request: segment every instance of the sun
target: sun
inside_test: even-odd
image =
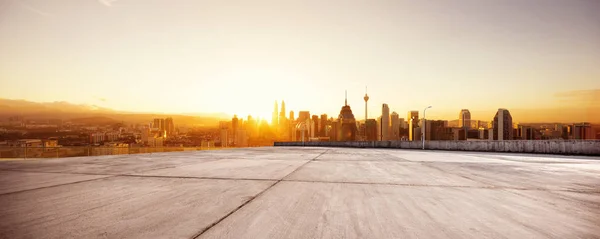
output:
[[[242,111],[237,111],[228,113],[232,115],[237,115],[237,117],[243,119],[244,121],[248,120],[248,116],[250,116],[256,121],[262,121],[264,120],[271,124],[272,118],[272,112],[265,111],[264,109],[253,109],[255,110],[249,109],[245,109]]]
[[[258,113],[254,114],[250,114],[253,118],[257,119],[257,117],[260,121],[264,120],[268,122],[270,125],[272,122],[272,112],[256,111],[254,111]]]

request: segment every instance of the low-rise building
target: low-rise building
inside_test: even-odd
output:
[[[106,141],[106,138],[104,133],[93,133],[91,134],[90,135],[90,143],[93,144],[98,144],[103,142]]]
[[[454,137],[452,128],[450,128],[446,127],[447,123],[446,121],[440,120],[426,120],[425,123],[426,127],[425,128],[425,139],[429,141],[430,140],[452,140]]]
[[[49,139],[47,140],[43,140],[43,147],[59,147],[58,140],[54,139]]]
[[[575,139],[586,140],[595,139],[596,135],[591,126],[591,124],[586,122],[587,123],[578,123],[573,125],[572,128],[572,138]]]
[[[44,145],[42,140],[40,139],[21,139],[19,140],[9,141],[8,144],[8,146],[13,147],[43,147]]]

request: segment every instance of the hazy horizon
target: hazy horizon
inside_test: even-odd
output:
[[[336,118],[344,101],[344,91],[348,90],[348,101],[357,120],[364,120],[364,93],[368,85],[370,119],[381,115],[381,104],[386,103],[403,118],[408,110],[421,110],[431,104],[433,108],[427,111],[427,119],[457,119],[461,108],[470,109],[473,119],[490,120],[498,108],[510,109],[515,121],[524,122],[583,121],[600,122],[600,5],[600,1],[576,1],[540,0],[489,2],[466,0],[424,2],[416,1],[270,1],[234,2],[200,1],[117,0],[89,1],[63,0],[51,1],[35,0],[25,1],[0,1],[0,79],[5,87],[0,87],[0,98],[19,99],[36,102],[64,101],[75,104],[95,105],[126,112],[199,113],[221,113],[260,117],[270,120],[274,102],[285,100],[287,111],[306,110]]]
[[[12,107],[13,110],[24,112],[10,104],[6,104],[6,101],[23,101],[27,103],[39,104],[44,106],[60,104],[62,106],[68,106],[75,107],[75,112],[84,113],[90,115],[100,115],[104,116],[112,114],[115,115],[132,114],[147,115],[145,114],[167,115],[193,116],[200,117],[210,117],[218,119],[227,120],[236,115],[240,118],[246,118],[247,116],[217,112],[153,112],[131,111],[121,111],[108,108],[104,108],[92,109],[98,107],[94,105],[76,104],[64,101],[46,102],[38,102],[28,101],[21,99],[6,99],[0,98],[0,109],[4,106]],[[522,116],[539,115],[545,111],[533,111],[526,109],[508,109],[515,118],[515,122],[520,123],[574,123],[583,122],[600,123],[599,118],[594,121],[584,121],[568,120],[564,118],[557,117],[547,114],[552,114],[552,112],[545,112],[546,116],[539,118],[542,120],[524,121]],[[473,120],[491,121],[497,110],[470,110]],[[456,120],[458,115],[446,117],[430,117],[428,113],[432,111],[430,108],[427,114],[427,118],[431,120]],[[6,116],[19,116],[19,114],[14,112],[1,112]],[[259,117],[253,116],[253,117],[270,122],[271,117]],[[28,107],[27,113],[35,112],[36,108]],[[397,112],[400,118],[406,118],[402,112]],[[336,118],[338,114],[332,115],[328,114],[328,117],[332,117]],[[364,118],[357,118],[356,121],[364,121]],[[298,116],[298,111],[294,110],[296,117]],[[369,116],[370,119],[377,118]],[[419,115],[422,117],[422,110]],[[318,113],[311,112],[313,115]],[[392,110],[389,113],[396,112]],[[62,109],[62,113],[66,113]],[[66,111],[72,113],[73,111]]]

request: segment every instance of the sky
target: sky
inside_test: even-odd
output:
[[[358,119],[364,118],[364,93],[368,85],[369,118],[380,116],[382,103],[386,103],[403,118],[409,110],[422,110],[429,105],[428,118],[455,119],[462,108],[471,109],[472,118],[490,120],[498,107],[525,113],[513,117],[533,121],[543,116],[558,116],[568,109],[574,121],[600,120],[600,59],[600,0],[505,0],[501,1],[457,0],[418,1],[406,0],[374,1],[340,0],[264,0],[246,1],[178,0],[0,0],[0,98],[19,99],[42,102],[62,101],[100,106],[124,111],[168,113],[221,112],[243,116],[251,115],[270,119],[275,100],[285,100],[288,111],[309,110],[314,114],[324,113],[336,117],[344,103],[344,92],[348,90],[348,102]]]

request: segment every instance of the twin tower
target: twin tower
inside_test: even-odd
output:
[[[286,118],[285,113],[286,115],[285,103],[286,102],[282,101],[281,106],[281,111],[277,111],[279,110],[277,101],[275,101],[274,109],[272,117],[272,125],[277,125],[281,122],[279,121],[282,120]]]

